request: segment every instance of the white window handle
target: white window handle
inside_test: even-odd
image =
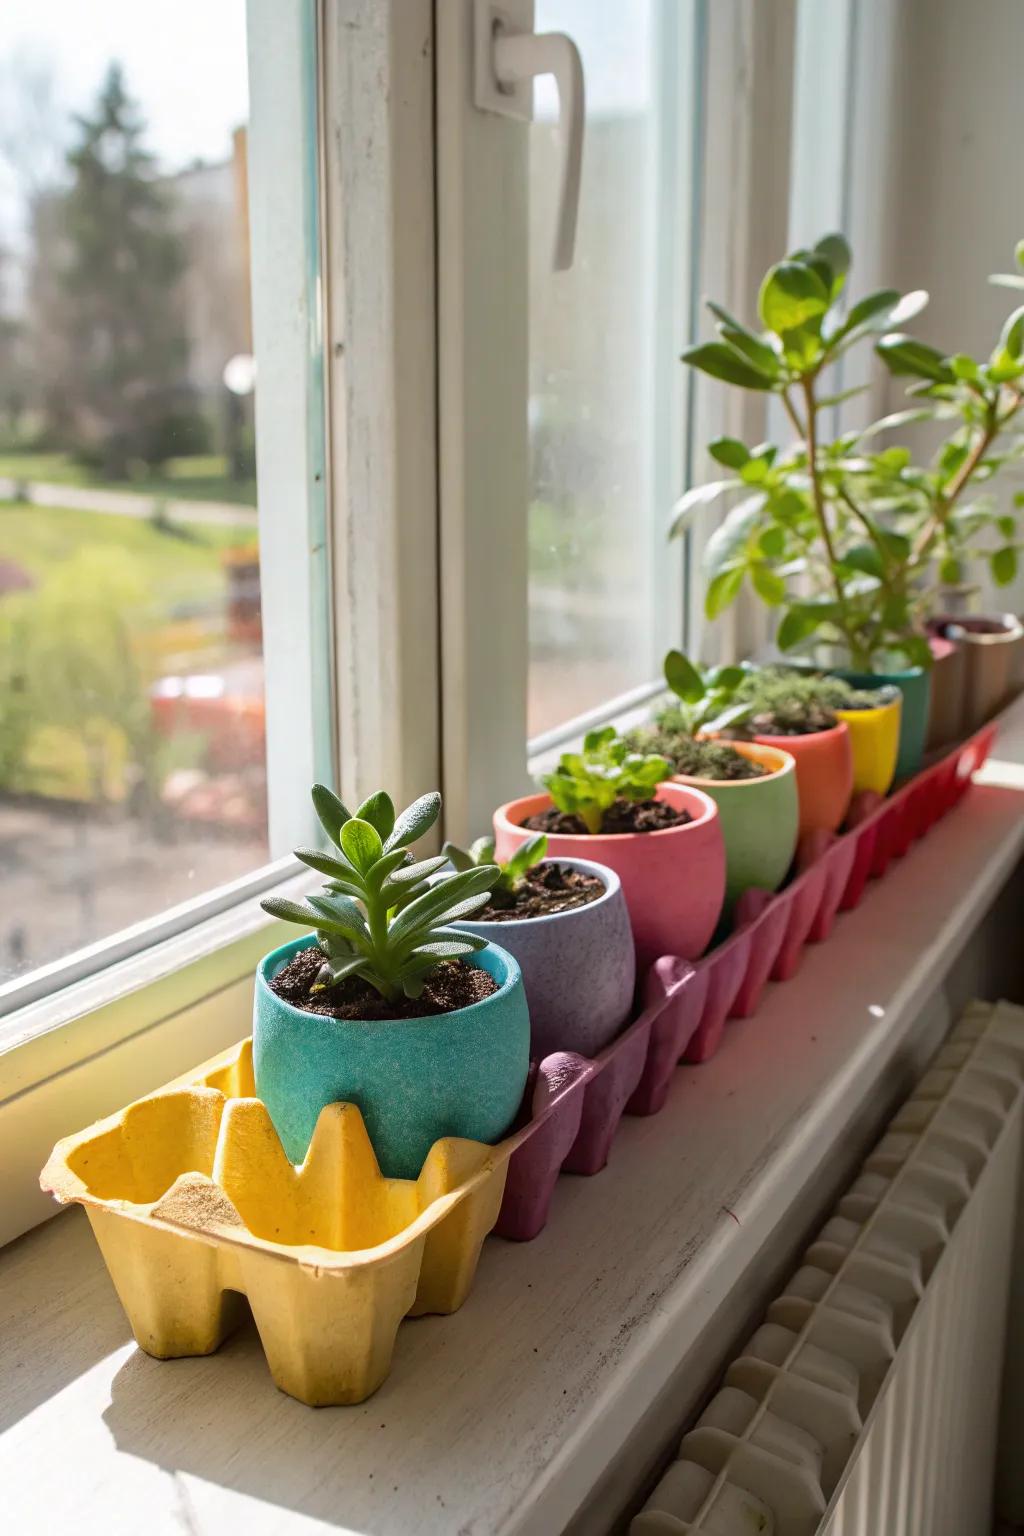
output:
[[[531,121],[533,101],[532,83],[535,76],[553,75],[559,98],[559,129],[562,142],[562,164],[554,244],[553,269],[568,270],[573,260],[581,177],[585,110],[584,75],[579,51],[571,38],[561,33],[538,34],[517,29],[509,10],[491,0],[475,0],[474,103],[479,109]]]

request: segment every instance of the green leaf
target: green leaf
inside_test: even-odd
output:
[[[952,368],[941,352],[925,343],[902,333],[892,333],[881,338],[876,345],[876,351],[894,376],[912,376],[937,382],[951,382],[954,378]]]
[[[963,569],[960,561],[953,557],[947,557],[940,562],[939,569],[939,579],[945,586],[956,586],[963,580]]]
[[[699,509],[709,505],[727,491],[737,488],[742,483],[734,479],[711,481],[705,484],[689,488],[675,504],[672,510],[672,520],[669,530],[669,538],[675,537],[684,532],[690,519]]]
[[[393,830],[384,843],[385,852],[389,852],[396,848],[407,846],[425,834],[436,821],[441,810],[441,795],[435,790],[420,797],[397,817]]]
[[[993,579],[997,585],[1004,586],[1013,582],[1016,576],[1018,567],[1018,558],[1016,549],[1010,544],[995,551],[990,558],[990,567]]]
[[[708,540],[703,557],[703,568],[708,577],[714,578],[724,569],[746,561],[749,543],[757,529],[765,508],[765,498],[761,493],[746,499],[733,508]]]
[[[547,834],[539,834],[530,838],[515,851],[503,867],[503,874],[513,886],[519,882],[533,866],[546,856],[548,845]]]
[[[996,527],[1005,539],[1013,539],[1017,531],[1017,520],[1011,515],[1004,515],[996,518]]]
[[[873,544],[865,543],[850,548],[841,555],[841,564],[855,571],[879,578],[883,575],[883,564],[878,550]]]
[[[1024,305],[1014,311],[1005,321],[1000,337],[1001,348],[1013,358],[1019,359],[1024,351]]]
[[[358,955],[335,960],[329,959],[323,967],[312,990],[323,991],[339,984],[350,975],[364,970],[367,965],[366,956]],[[326,974],[326,981],[321,979]]]
[[[1018,266],[1024,270],[1024,238],[1016,243],[1015,248],[1015,259]]]
[[[901,327],[925,309],[929,301],[929,293],[925,290],[913,290],[904,295],[895,306],[889,318],[889,323],[895,326]]]
[[[495,838],[491,835],[486,835],[478,838],[471,844],[469,852],[474,864],[487,864],[496,862],[495,857]]]
[[[959,353],[950,357],[949,362],[955,377],[960,381],[972,383],[979,381],[979,365],[967,354]]]
[[[686,703],[691,704],[699,702],[705,695],[705,684],[698,669],[680,650],[670,650],[664,660],[664,677],[671,691]]]
[[[820,613],[802,605],[794,605],[783,615],[776,632],[776,644],[781,651],[789,651],[818,631],[821,619]]]
[[[686,350],[681,356],[682,361],[722,381],[749,389],[764,391],[772,389],[772,379],[723,343],[719,342],[702,344]]]
[[[842,288],[852,260],[852,254],[848,243],[841,233],[833,232],[819,239],[813,248],[814,254],[824,259],[832,275],[830,298],[834,301]]]
[[[344,805],[334,792],[325,785],[317,784],[312,787],[311,795],[315,811],[327,835],[336,846],[340,846],[340,834],[342,826],[350,819],[350,814]]]
[[[769,606],[778,606],[786,600],[786,583],[767,564],[755,563],[750,568],[751,581],[755,591],[764,603]]]
[[[739,470],[750,460],[751,455],[745,445],[737,439],[726,437],[713,440],[708,446],[708,451],[715,460],[727,467]]]
[[[710,669],[706,676],[706,681],[708,688],[720,692],[732,692],[744,682],[749,674],[749,668],[738,664],[727,664]]]
[[[485,899],[499,875],[498,866],[492,865],[479,867],[438,881],[403,909],[390,926],[389,939],[395,942],[441,920],[454,920],[456,915],[465,915],[462,909],[466,901],[483,894]]]
[[[900,297],[898,291],[890,289],[877,291],[864,297],[851,307],[839,334],[844,336],[884,314],[888,317]]]
[[[284,898],[274,896],[261,899],[260,906],[270,916],[289,922],[299,924],[309,929],[316,929],[319,919],[315,911],[303,904]]]
[[[770,526],[761,532],[758,539],[758,548],[761,554],[768,559],[775,560],[782,558],[786,545],[786,535],[783,528],[776,526]]]
[[[805,263],[792,261],[783,261],[769,270],[761,287],[758,304],[760,316],[767,329],[779,335],[796,330],[823,315],[829,306],[829,292],[819,273]]]
[[[709,619],[714,619],[735,599],[742,585],[745,567],[740,565],[720,571],[709,583],[705,595],[705,613]]]
[[[779,373],[779,356],[765,338],[756,334],[737,320],[721,306],[708,300],[708,307],[720,323],[717,328],[720,336],[735,350],[740,351],[761,372],[773,378]]]
[[[366,821],[375,828],[382,841],[390,836],[395,824],[395,808],[389,795],[383,791],[377,791],[363,802],[355,813],[356,818]]]
[[[341,829],[342,849],[346,856],[359,872],[365,877],[382,854],[383,848],[380,833],[368,822],[354,816]]]
[[[298,848],[294,850],[296,858],[312,869],[329,877],[345,881],[351,880],[356,872],[348,862],[324,853],[316,849]]]
[[[360,946],[365,946],[370,939],[362,911],[355,901],[343,896],[311,896],[307,900],[317,914],[317,927],[342,936]]]
[[[449,841],[445,841],[442,846],[443,855],[457,872],[463,872],[476,866],[477,861],[472,855],[472,849],[468,851]]]

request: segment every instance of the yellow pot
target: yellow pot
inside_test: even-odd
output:
[[[893,698],[871,708],[839,709],[835,711],[837,718],[845,722],[848,729],[853,759],[853,793],[869,790],[884,796],[892,784],[895,774],[899,747],[902,705],[902,695],[895,689]]]

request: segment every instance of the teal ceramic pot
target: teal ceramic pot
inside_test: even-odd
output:
[[[253,1060],[257,1096],[265,1103],[289,1159],[297,1165],[303,1161],[322,1108],[340,1100],[358,1105],[384,1175],[415,1180],[434,1141],[455,1136],[493,1144],[505,1134],[519,1109],[529,1066],[530,1024],[519,965],[509,953],[492,944],[468,959],[494,977],[499,991],[474,1005],[443,1015],[417,1019],[361,1022],[331,1019],[300,1010],[274,995],[268,983],[300,949],[316,941],[309,934],[268,953],[257,970],[253,1022]]]
[[[903,696],[898,753],[895,774],[896,779],[905,778],[917,772],[921,765],[928,735],[931,687],[931,673],[919,667],[869,673],[857,672],[841,667],[830,667],[827,669],[857,688],[869,689],[888,684],[898,687]]]

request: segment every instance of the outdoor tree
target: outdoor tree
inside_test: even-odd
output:
[[[157,178],[153,158],[144,145],[145,123],[127,92],[120,65],[111,64],[92,114],[76,118],[77,139],[66,156],[71,181],[59,204],[62,251],[58,271],[65,364],[62,382],[63,399],[82,439],[95,448],[108,476],[123,478],[132,458],[154,463],[167,454],[161,430],[181,400],[186,376],[187,346],[179,290],[187,259],[167,192]]]

